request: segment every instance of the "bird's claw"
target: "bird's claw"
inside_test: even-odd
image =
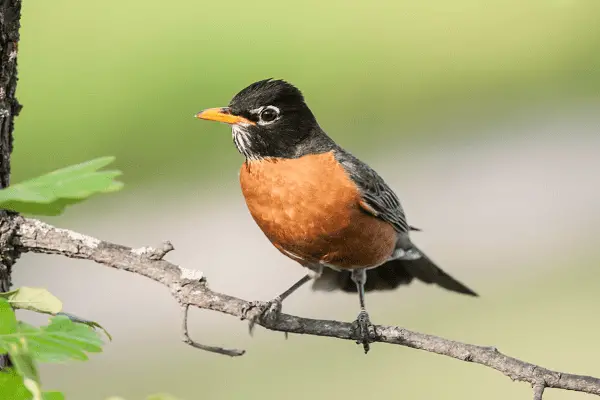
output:
[[[252,337],[254,328],[258,322],[273,323],[276,321],[282,310],[282,304],[280,298],[276,298],[268,302],[261,302],[257,301],[251,302],[244,308],[243,312],[244,318],[249,320],[249,332]],[[254,309],[258,309],[251,314],[253,315],[247,315]]]
[[[368,313],[363,309],[359,314],[356,321],[353,324],[357,335],[360,339],[355,343],[362,344],[366,355],[370,349],[370,344],[376,340],[376,333],[375,326],[371,322]]]

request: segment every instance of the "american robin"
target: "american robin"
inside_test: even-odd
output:
[[[403,284],[408,284],[415,278],[429,284],[434,283],[446,289],[473,296],[478,294],[443,271],[412,243],[409,232],[417,229],[408,224],[402,207],[396,194],[374,170],[335,143],[321,128],[307,105],[301,92],[291,84],[282,80],[267,79],[253,83],[233,97],[228,107],[207,109],[197,114],[197,118],[231,124],[234,144],[245,159],[240,171],[240,184],[248,208],[254,220],[269,240],[280,252],[308,269],[308,273],[290,288],[267,304],[260,316],[275,318],[281,307],[281,302],[310,280],[314,290],[339,290],[359,293],[360,311],[356,323],[366,353],[375,333],[365,306],[365,292],[380,290],[392,290]]]

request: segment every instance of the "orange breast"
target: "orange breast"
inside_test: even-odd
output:
[[[359,205],[360,197],[358,190],[344,170],[335,160],[332,152],[315,155],[309,155],[294,159],[270,159],[246,162],[241,168],[240,179],[243,194],[251,215],[267,237],[281,252],[303,264],[322,262],[339,268],[346,269],[377,266],[386,261],[395,249],[396,233],[391,225],[361,210]]]

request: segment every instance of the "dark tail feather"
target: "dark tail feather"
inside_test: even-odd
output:
[[[438,267],[422,252],[415,248],[423,256],[419,259],[415,260],[391,260],[376,268],[367,271],[367,281],[365,287],[365,292],[393,290],[402,285],[409,285],[415,277],[416,278],[428,284],[434,283],[448,290],[473,296],[478,296],[475,292],[443,271]],[[351,293],[357,293],[356,284],[351,279],[349,271],[336,271],[325,267],[322,276],[313,282],[312,286],[313,290],[323,290],[327,291],[338,290]]]
[[[429,284],[434,283],[448,290],[473,296],[479,296],[475,292],[463,284],[446,273],[441,269],[420,250],[413,246],[421,254],[421,258],[411,261],[395,260],[390,262],[397,263],[398,267],[402,267],[411,275],[424,282]]]
[[[408,273],[404,268],[399,267],[392,261],[373,269],[367,270],[367,280],[365,287],[365,292],[393,290],[402,285],[407,285],[413,280],[413,276]],[[352,281],[350,271],[338,271],[328,268],[324,268],[323,273],[320,278],[314,281],[312,287],[313,290],[320,290],[327,291],[340,290],[350,293],[357,293],[356,284]]]

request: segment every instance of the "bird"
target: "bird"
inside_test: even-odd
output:
[[[365,292],[392,290],[417,280],[469,296],[478,296],[474,291],[442,270],[411,241],[410,232],[421,230],[410,225],[397,195],[376,171],[336,143],[321,127],[298,87],[284,80],[269,78],[252,83],[234,96],[226,107],[208,108],[194,115],[199,119],[230,124],[234,146],[245,159],[239,173],[241,190],[250,214],[263,233],[276,249],[305,268],[306,274],[288,289],[263,306],[259,316],[250,322],[250,330],[258,318],[277,319],[283,300],[310,281],[313,290],[328,291],[338,290],[358,294],[360,311],[354,323],[358,344],[362,344],[366,355],[376,337],[375,327],[371,322],[365,303]]]

